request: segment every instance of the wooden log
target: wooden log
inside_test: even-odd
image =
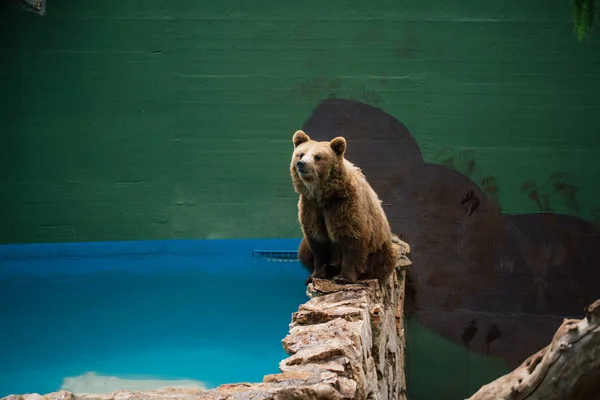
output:
[[[484,386],[472,396],[468,400],[579,400],[591,400],[600,399],[600,299],[587,307],[585,318],[581,320],[573,319],[565,319],[558,329],[549,345],[527,359],[515,370]]]

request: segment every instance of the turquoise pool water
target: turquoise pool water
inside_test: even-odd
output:
[[[192,380],[210,388],[225,383],[262,380],[263,375],[278,372],[278,362],[286,356],[280,341],[287,333],[291,315],[306,298],[304,282],[308,273],[296,262],[275,262],[253,258],[253,250],[259,249],[296,251],[298,240],[216,240],[212,241],[186,241],[0,246],[0,379],[0,396],[16,393],[43,393],[59,390],[66,382],[70,385],[102,387],[90,372],[102,377],[112,377],[112,386],[126,383],[114,379],[175,380]]]

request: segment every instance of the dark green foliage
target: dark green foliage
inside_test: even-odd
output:
[[[573,8],[573,15],[575,28],[579,41],[589,37],[589,34],[593,27],[595,18],[595,0],[572,0]]]

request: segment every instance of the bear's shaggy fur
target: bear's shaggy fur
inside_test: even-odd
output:
[[[304,236],[298,250],[299,259],[312,273],[309,281],[313,278],[331,278],[331,270],[335,271],[334,281],[338,283],[354,283],[363,279],[379,279],[382,283],[390,276],[396,265],[397,251],[392,242],[392,236],[389,224],[378,197],[367,181],[360,169],[344,158],[347,143],[343,137],[337,137],[329,142],[314,141],[304,132],[300,130],[293,135],[294,151],[290,166],[290,170],[295,190],[300,196],[298,205],[299,219]]]

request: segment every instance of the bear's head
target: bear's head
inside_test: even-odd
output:
[[[310,194],[327,185],[331,178],[340,178],[344,170],[344,156],[346,149],[346,140],[342,137],[337,137],[328,142],[326,141],[313,141],[303,130],[297,130],[293,136],[294,151],[291,162],[290,169],[295,189],[299,194]]]

